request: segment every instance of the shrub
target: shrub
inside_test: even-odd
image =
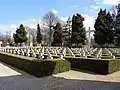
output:
[[[71,67],[72,69],[76,69],[85,70],[93,72],[100,74],[109,74],[120,70],[120,60],[116,60],[108,59],[104,60],[106,59],[100,59],[90,58],[92,59],[88,58],[90,59],[80,58],[74,58],[70,57],[72,58],[66,57],[64,58],[71,63]]]
[[[59,73],[64,72],[70,70],[70,63],[68,61],[64,60],[57,59],[55,60],[41,60],[33,58],[22,56],[10,54],[2,53],[0,53],[0,60],[8,64],[10,64],[10,65],[22,70],[26,71],[28,73],[33,75],[37,77],[45,76]]]
[[[114,60],[110,60],[109,62],[109,66],[108,70],[109,72],[107,73],[112,73],[120,70],[120,60],[118,59]]]

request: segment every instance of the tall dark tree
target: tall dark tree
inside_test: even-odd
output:
[[[106,26],[106,31],[109,33],[106,33],[107,39],[106,43],[110,43],[108,44],[113,43],[114,37],[114,29],[113,31],[114,26],[114,22],[112,17],[110,13],[108,12],[106,16],[106,18],[105,23],[107,27]]]
[[[120,45],[120,4],[118,4],[117,9],[116,22],[116,30],[115,35],[116,39],[115,37],[115,43]]]
[[[76,23],[75,25],[75,20],[76,16],[74,15],[73,14],[72,21],[72,34],[71,39],[71,43],[77,43],[76,37],[76,33],[75,30],[77,30]]]
[[[13,35],[14,41],[16,44],[26,42],[28,40],[27,33],[25,30],[24,26],[23,25],[22,23],[19,27],[18,29],[17,27],[16,34]]]
[[[60,23],[58,22],[54,28],[55,30],[53,36],[53,40],[52,45],[57,46],[61,46],[62,44],[62,28]]]
[[[98,13],[98,17],[97,17],[94,27],[95,28],[94,35],[95,42],[99,44],[100,45],[102,45],[106,43],[107,41],[107,35],[108,31],[106,31],[107,26],[105,22],[106,18],[106,9],[104,10],[100,9],[100,12]]]
[[[49,47],[51,45],[53,32],[52,27],[54,27],[54,26],[59,20],[57,16],[51,11],[51,12],[46,13],[43,18],[44,25],[45,23],[47,27],[48,25],[49,29],[49,43],[48,41]]]
[[[75,44],[76,45],[81,44],[85,44],[86,36],[85,28],[83,27],[83,23],[84,19],[81,15],[77,13],[76,15],[73,15],[72,20],[72,30],[71,43]]]
[[[67,46],[70,47],[71,45],[71,34],[72,30],[71,25],[72,25],[72,21],[70,17],[68,17],[68,19],[65,24],[64,24],[62,28],[63,30],[62,29],[62,34],[63,46]]]
[[[39,43],[40,44],[42,40],[42,36],[41,31],[39,24],[37,26],[37,43]]]

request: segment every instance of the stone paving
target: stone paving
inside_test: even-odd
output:
[[[10,66],[0,62],[0,90],[120,90],[120,71],[113,74],[107,75],[98,75],[93,73],[81,72],[71,70],[67,72],[58,74],[56,75],[46,77],[38,78],[35,77],[27,74],[27,73],[21,71]]]

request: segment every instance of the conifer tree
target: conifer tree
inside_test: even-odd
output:
[[[86,36],[85,28],[83,27],[83,23],[84,19],[81,15],[77,13],[75,17],[75,15],[73,15],[72,20],[72,30],[71,43],[74,43],[76,45],[81,44],[85,44]]]
[[[107,42],[105,43],[110,43],[108,44],[113,43],[114,37],[114,31],[113,30],[114,26],[114,22],[112,17],[110,13],[108,12],[106,16],[106,18],[105,22],[107,26],[106,30],[107,32],[106,37],[107,35]]]
[[[106,18],[106,9],[104,10],[100,9],[100,13],[99,11],[98,16],[95,23],[94,28],[95,28],[94,35],[95,42],[99,44],[100,45],[102,45],[106,43],[107,41],[107,36],[106,36],[108,33],[107,29],[106,31],[107,26],[105,22]]]
[[[120,4],[118,4],[117,9],[116,24],[116,25],[115,38],[116,36],[115,42],[116,44],[120,44]]]
[[[38,42],[40,44],[42,40],[42,36],[41,31],[39,24],[37,26],[37,38],[36,36],[37,40],[37,44]]]
[[[16,34],[13,35],[14,41],[16,44],[26,42],[28,40],[27,33],[25,30],[24,26],[23,25],[22,23],[19,28],[16,30]]]
[[[55,30],[53,36],[53,40],[52,45],[57,46],[61,46],[62,44],[62,28],[59,22],[58,22],[54,28]]]

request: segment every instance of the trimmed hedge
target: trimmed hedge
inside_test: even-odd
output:
[[[109,66],[108,69],[109,73],[112,73],[120,70],[120,60],[118,59],[114,60],[110,60],[109,62]]]
[[[98,59],[92,58],[94,59],[90,58],[92,59],[88,58],[90,59],[80,58],[75,58],[77,57],[74,58],[70,57],[72,58],[68,57],[65,57],[65,59],[71,63],[71,67],[72,69],[76,69],[85,70],[93,72],[100,74],[106,74],[104,75],[109,74],[120,70],[120,60],[112,60],[108,59],[104,60],[102,59]]]
[[[24,71],[37,77],[46,76],[59,73],[64,72],[70,70],[70,63],[68,61],[64,60],[57,60],[59,59],[53,60],[40,60],[35,58],[31,58],[29,57],[16,55],[5,53],[0,53],[0,61],[4,62],[8,64]]]

